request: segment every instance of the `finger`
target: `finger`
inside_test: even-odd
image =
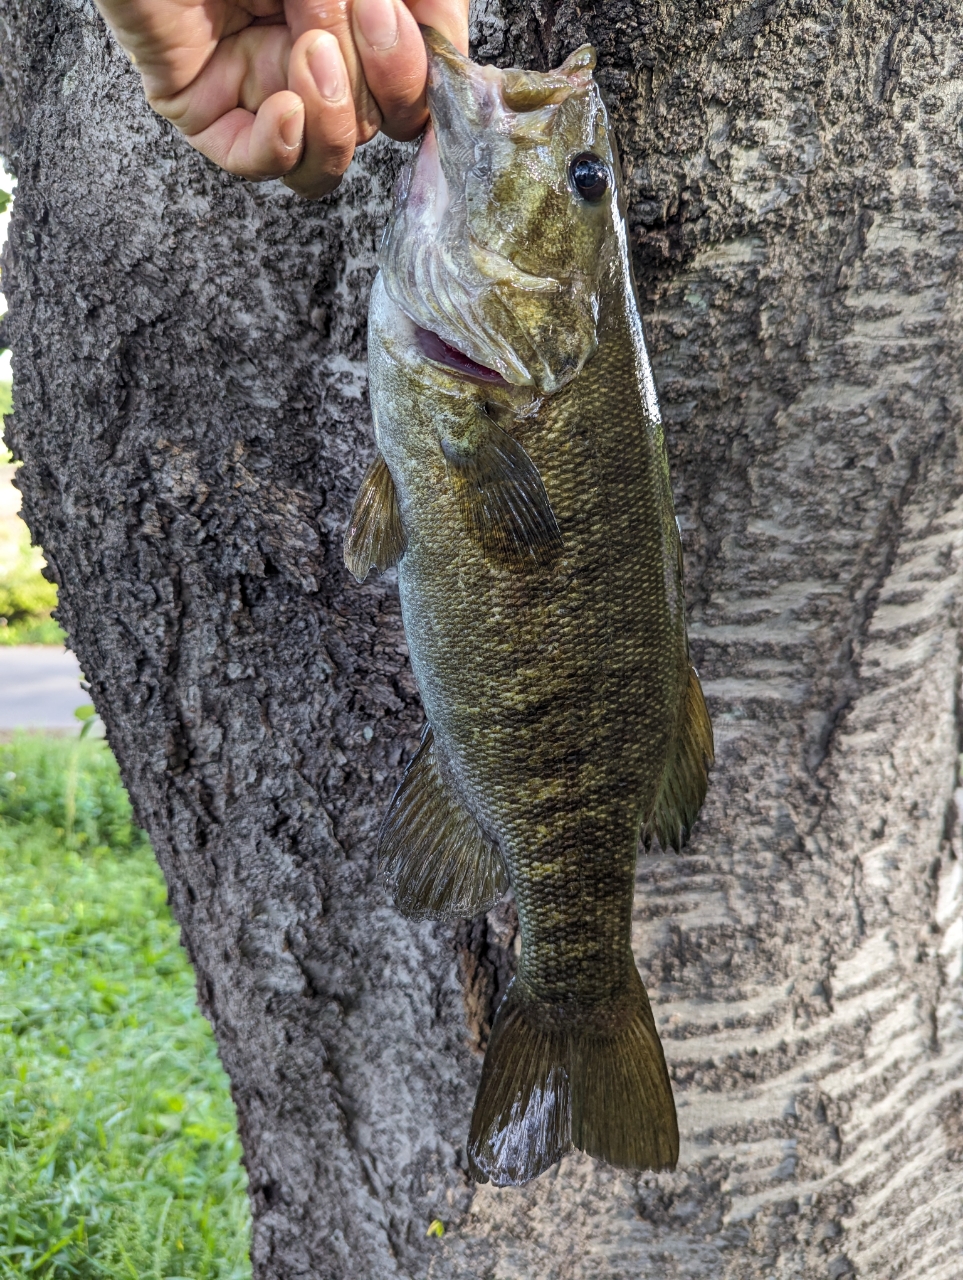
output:
[[[376,103],[368,90],[352,34],[348,0],[285,0],[285,10],[288,26],[295,42],[308,31],[317,30],[328,32],[338,40],[348,76],[356,111],[358,141],[367,141],[376,134],[380,125],[381,116]]]
[[[338,41],[333,34],[310,29],[296,41],[289,60],[288,84],[305,106],[305,140],[299,164],[285,177],[285,183],[300,195],[311,197],[323,196],[337,187],[353,156],[357,134],[355,104],[347,68]]]
[[[459,51],[466,55],[469,51],[468,36],[468,0],[405,0],[416,23],[432,27],[437,30],[454,44]]]
[[[353,31],[365,80],[383,116],[382,130],[395,140],[406,141],[418,136],[426,119],[425,83],[427,72],[427,62],[423,38],[413,17],[399,0],[355,0],[352,16]]]
[[[185,90],[166,97],[151,95],[148,100],[155,109],[189,137],[205,131],[225,114],[240,106],[253,115],[269,97],[288,88],[288,62],[290,47],[290,36],[285,27],[250,27],[235,36],[222,40],[204,69]]]
[[[305,107],[296,94],[286,90],[266,98],[255,114],[239,106],[227,112],[205,129],[187,136],[189,142],[221,168],[254,181],[259,181],[283,176],[296,166],[301,157],[304,137]]]
[[[176,0],[97,0],[98,7],[142,75],[148,97],[173,95],[186,89],[200,73],[213,54],[219,41],[256,22],[283,21],[283,0],[244,0],[244,6],[229,4],[219,6],[206,4],[183,5]]]

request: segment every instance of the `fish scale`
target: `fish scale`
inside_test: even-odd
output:
[[[681,846],[702,802],[712,752],[711,729],[686,642],[681,560],[664,441],[640,324],[618,192],[618,163],[587,48],[547,75],[477,67],[429,31],[429,102],[433,127],[412,167],[382,251],[369,320],[369,370],[378,458],[365,479],[346,538],[346,560],[357,576],[395,561],[409,651],[429,727],[386,817],[379,846],[387,883],[400,907],[413,915],[475,914],[511,886],[519,912],[521,947],[517,974],[495,1019],[472,1121],[468,1155],[474,1177],[510,1186],[537,1176],[574,1145],[624,1168],[672,1167],[679,1151],[675,1111],[662,1050],[629,943],[639,836]],[[573,155],[594,184],[590,203],[573,186]]]

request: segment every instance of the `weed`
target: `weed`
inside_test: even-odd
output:
[[[128,1280],[240,1280],[247,1275],[248,1208],[233,1109],[209,1028],[196,1009],[193,978],[165,903],[165,888],[143,833],[137,829],[112,756],[103,741],[24,736],[0,745],[0,1279],[20,1277]]]

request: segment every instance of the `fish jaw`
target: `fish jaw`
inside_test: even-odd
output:
[[[422,26],[428,60],[427,99],[432,122],[465,145],[489,125],[501,102],[500,88],[503,74],[497,67],[475,63],[460,53],[449,41],[433,28]]]
[[[448,130],[457,129],[456,116],[461,115],[461,129],[471,134],[488,127],[494,114],[504,107],[516,112],[529,112],[544,107],[558,105],[574,93],[589,89],[596,60],[595,50],[589,45],[580,46],[557,70],[543,73],[513,68],[502,70],[494,66],[476,64],[462,54],[437,30],[423,25],[422,30],[429,59],[428,102],[433,118],[441,119]]]
[[[382,245],[380,263],[389,295],[419,328],[430,331],[478,365],[496,372],[509,384],[552,395],[573,379],[598,348],[599,295],[611,273],[616,238],[612,220],[621,217],[613,191],[617,167],[605,110],[591,74],[595,55],[583,48],[553,73],[538,73],[479,66],[464,58],[436,33],[427,32],[429,124],[418,152],[400,182],[396,208]],[[569,167],[572,156],[593,148],[612,173],[613,189],[597,207],[589,208],[571,187]]]

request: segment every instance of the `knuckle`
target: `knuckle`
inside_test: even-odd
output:
[[[345,5],[342,0],[314,0],[304,7],[304,21],[309,24],[309,29],[314,30],[320,29],[329,31],[344,26],[347,22]]]
[[[252,182],[265,182],[284,177],[292,170],[292,162],[273,157],[260,157],[257,164],[248,164],[242,169],[235,170],[241,176]]]
[[[353,118],[341,122],[340,127],[334,132],[329,124],[320,137],[317,132],[308,139],[311,148],[306,148],[302,162],[306,169],[312,165],[333,172],[343,172],[349,165],[355,148],[360,138]],[[314,154],[308,154],[309,149]]]
[[[370,120],[366,120],[358,123],[357,130],[357,142],[362,145],[372,140],[378,133],[380,129],[380,120],[376,123]]]
[[[253,169],[249,168],[234,170],[238,175],[251,182],[258,183],[270,181],[283,176],[283,169],[277,168],[258,167]]]
[[[309,156],[282,179],[286,185],[299,194],[313,199],[328,194],[338,186],[353,157],[354,149],[354,135],[347,145],[326,147],[321,155]]]
[[[392,140],[403,143],[414,141],[423,132],[424,120],[421,116],[406,119],[402,117],[392,122],[390,128],[386,126],[384,131]]]
[[[288,175],[282,179],[283,183],[301,197],[311,199],[317,199],[329,194],[339,186],[343,175],[329,175],[315,176],[312,180],[300,179],[295,175]]]
[[[178,95],[174,97],[164,97],[156,95],[147,95],[147,101],[152,110],[181,131],[187,133],[185,126],[188,121],[189,104],[185,101],[183,95]]]

